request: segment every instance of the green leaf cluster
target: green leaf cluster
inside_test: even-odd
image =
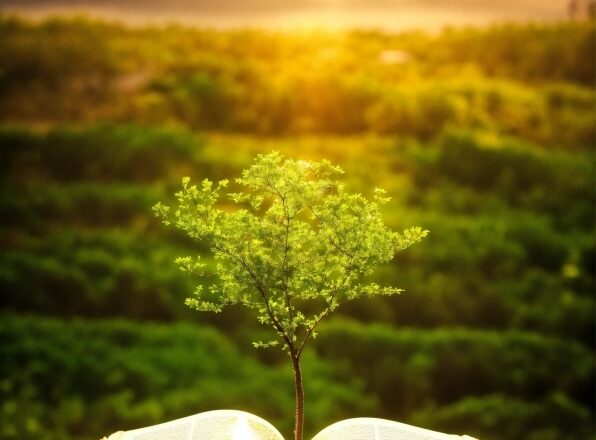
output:
[[[365,296],[392,295],[401,292],[397,288],[380,286],[367,280],[377,265],[390,261],[396,253],[419,241],[429,233],[418,226],[399,233],[385,226],[379,207],[389,200],[381,189],[376,189],[373,200],[349,192],[337,178],[344,171],[326,160],[316,162],[290,159],[274,152],[258,156],[254,162],[235,182],[243,187],[240,191],[227,194],[228,204],[222,204],[220,198],[229,181],[223,179],[217,185],[205,178],[200,185],[191,185],[188,176],[182,180],[182,190],[176,194],[177,205],[174,211],[159,202],[153,209],[166,225],[172,224],[193,238],[207,244],[218,263],[215,271],[208,273],[198,257],[184,257],[176,260],[182,270],[203,277],[215,276],[219,280],[206,291],[200,285],[186,304],[200,311],[220,312],[226,305],[239,304],[255,311],[260,322],[272,327],[284,342],[284,349],[299,356],[306,342],[322,319],[345,302]],[[254,343],[257,347],[268,346],[279,341]]]

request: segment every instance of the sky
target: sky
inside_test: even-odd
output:
[[[351,27],[380,28],[388,30],[402,30],[416,28],[428,30],[438,30],[445,26],[482,25],[507,21],[554,21],[566,18],[569,0],[0,0],[0,11],[38,18],[56,14],[84,15],[124,21],[133,24],[178,22],[183,24],[221,28],[238,27],[283,28],[346,28]],[[589,0],[576,0],[583,3]]]

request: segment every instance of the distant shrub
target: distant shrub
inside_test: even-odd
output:
[[[42,232],[60,224],[68,223],[71,227],[92,226],[122,226],[148,228],[152,225],[147,220],[147,213],[151,206],[163,195],[161,190],[147,186],[131,184],[114,184],[80,183],[65,185],[49,183],[39,187],[22,187],[17,184],[0,187],[0,213],[1,223],[6,227],[17,228],[22,231]]]
[[[187,312],[182,302],[190,287],[187,280],[179,278],[175,269],[170,263],[174,260],[176,250],[165,250],[155,245],[155,240],[147,237],[140,239],[140,235],[113,230],[89,233],[62,232],[42,239],[30,239],[18,249],[4,251],[0,257],[0,280],[2,303],[5,310],[25,311],[66,316],[103,316],[116,315],[133,317],[139,319],[155,319],[170,320]]]
[[[155,181],[169,175],[183,161],[193,157],[200,149],[200,141],[187,131],[133,126],[98,125],[87,129],[73,128],[61,128],[49,131],[46,135],[35,134],[22,130],[8,129],[0,130],[0,145],[4,145],[3,150],[7,164],[5,169],[9,177],[25,174],[33,178],[48,178],[52,180],[67,182],[85,180],[114,181]]]
[[[547,396],[539,403],[533,400],[527,401],[498,394],[463,399],[453,404],[415,413],[410,419],[412,423],[447,432],[465,432],[476,437],[488,440],[511,439],[536,440],[566,440],[570,438],[589,438],[591,434],[590,429],[590,412],[563,394],[554,393]]]
[[[442,407],[467,396],[481,396],[498,393],[530,401],[539,400],[555,392],[562,393],[579,405],[591,408],[593,397],[588,391],[594,383],[591,351],[576,343],[519,331],[498,332],[458,329],[418,330],[414,329],[394,330],[390,327],[378,325],[363,326],[352,322],[339,321],[328,324],[314,348],[323,358],[346,363],[355,375],[364,379],[368,390],[379,396],[383,408],[395,418],[406,415],[414,409],[429,405]],[[374,362],[362,362],[362,359],[378,359]],[[375,353],[384,353],[380,359]]]
[[[271,421],[284,432],[289,433],[292,425],[293,396],[291,391],[291,370],[272,365],[263,365],[251,357],[240,354],[223,334],[213,329],[187,324],[166,325],[146,324],[114,320],[80,321],[61,321],[32,316],[11,317],[4,314],[0,328],[0,373],[3,378],[0,389],[0,435],[7,440],[42,438],[49,440],[92,440],[115,431],[137,428],[208,410],[230,408],[243,409],[257,414]],[[309,366],[305,371],[311,383],[306,390],[311,393],[312,407],[309,411],[314,430],[340,416],[369,412],[374,407],[374,400],[363,394],[357,381],[345,376],[339,383],[332,368],[310,355]]]

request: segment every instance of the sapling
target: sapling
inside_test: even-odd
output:
[[[396,253],[421,240],[429,232],[415,226],[400,233],[392,231],[382,220],[380,206],[389,201],[382,189],[375,189],[371,201],[360,194],[349,193],[338,178],[344,171],[327,161],[316,162],[290,159],[275,152],[256,157],[254,163],[235,180],[245,190],[224,195],[229,182],[225,180],[214,183],[206,179],[199,185],[191,185],[188,176],[182,180],[182,189],[176,194],[177,206],[173,209],[158,202],[153,209],[166,225],[172,225],[205,244],[218,263],[212,271],[197,257],[181,257],[176,260],[182,270],[204,277],[215,277],[207,289],[200,284],[185,304],[200,311],[220,312],[227,305],[239,304],[254,311],[259,322],[273,329],[275,335],[271,340],[254,342],[255,347],[266,347],[280,344],[289,357],[293,368],[296,400],[294,440],[302,440],[304,421],[304,394],[301,369],[301,357],[309,340],[315,337],[317,325],[343,303],[363,297],[398,294],[401,290],[393,287],[383,287],[368,280],[375,267],[392,259]],[[222,196],[227,196],[227,203],[222,203]]]

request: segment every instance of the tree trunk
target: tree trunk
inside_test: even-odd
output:
[[[296,401],[295,420],[295,428],[294,432],[295,436],[295,440],[303,440],[304,412],[304,392],[302,382],[302,376],[300,366],[300,358],[294,355],[291,355],[293,366],[295,382]]]

